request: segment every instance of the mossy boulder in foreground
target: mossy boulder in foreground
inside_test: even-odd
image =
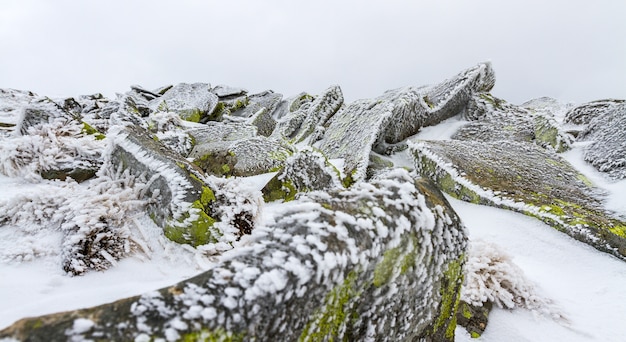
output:
[[[234,340],[283,341],[363,340],[400,341],[404,340],[453,341],[466,244],[466,232],[459,219],[439,191],[428,181],[415,181],[405,170],[395,170],[369,183],[358,183],[349,190],[310,193],[298,200],[282,205],[273,219],[255,229],[245,245],[222,255],[214,268],[176,285],[143,295],[92,308],[22,320],[0,332],[0,336],[32,341],[79,339],[130,341],[149,341],[160,337],[172,341]]]

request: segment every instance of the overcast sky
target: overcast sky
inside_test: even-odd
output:
[[[498,77],[493,94],[516,104],[541,96],[554,97],[563,101],[579,103],[602,98],[626,98],[626,0],[506,0],[372,1],[233,0],[213,1],[191,0],[99,1],[77,0],[0,0],[0,87],[32,90],[40,95],[71,96],[101,92],[108,96],[128,90],[130,85],[137,84],[150,88],[182,82],[202,82],[244,87],[253,92],[269,89],[289,95],[305,91],[316,94],[333,84],[339,84],[347,100],[377,96],[387,89],[436,83],[482,61],[491,61]]]

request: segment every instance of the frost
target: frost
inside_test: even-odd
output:
[[[492,302],[500,307],[509,309],[522,308],[530,310],[536,313],[545,315],[558,320],[567,320],[551,300],[543,297],[539,294],[534,283],[526,278],[522,270],[512,262],[511,257],[494,244],[476,240],[469,244],[467,261],[465,267],[465,281],[461,293],[461,299],[471,305],[480,306],[487,302]]]

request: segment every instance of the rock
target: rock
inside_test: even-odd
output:
[[[242,88],[233,87],[225,85],[219,85],[213,88],[212,87],[211,92],[218,96],[221,100],[225,98],[234,97],[239,97],[243,96],[247,94],[247,90],[246,90]]]
[[[220,121],[223,113],[218,109],[218,96],[210,91],[210,85],[205,83],[193,83],[195,84],[180,83],[165,92],[162,96],[150,101],[149,107],[154,111],[172,111],[177,113],[184,120],[193,122],[208,121]]]
[[[281,169],[266,185],[262,190],[264,196],[265,202],[269,202],[277,200],[289,201],[294,199],[297,193],[321,190],[326,191],[343,187],[339,170],[331,164],[329,162],[324,155],[317,151],[306,150],[298,152],[286,159],[284,165]]]
[[[68,176],[79,182],[93,177],[99,168],[102,162],[100,158],[104,145],[101,141],[105,137],[92,127],[47,98],[39,98],[24,105],[20,110],[20,115],[15,126],[16,134],[9,136],[0,148],[0,172],[10,176],[37,174],[46,179],[56,179],[65,180]]]
[[[568,111],[563,122],[579,125],[588,125],[595,118],[614,111],[625,102],[625,100],[611,99],[601,100],[594,101],[577,106]]]
[[[29,91],[25,91],[10,89],[0,89],[0,137],[5,136],[12,132],[17,124],[20,117],[20,113],[23,108],[38,98],[36,95]]]
[[[492,142],[450,141],[420,141],[411,143],[411,152],[414,157],[416,169],[422,176],[433,180],[445,192],[461,200],[514,210],[539,219],[559,230],[602,251],[626,260],[626,223],[614,218],[602,208],[600,193],[584,176],[576,171],[570,164],[553,152],[542,149],[533,144],[506,141]]]
[[[460,113],[473,93],[487,91],[493,87],[495,80],[494,73],[489,62],[464,71],[453,78],[435,86],[417,88],[411,87],[389,91],[376,99],[356,101],[341,109],[326,123],[324,136],[319,146],[320,150],[331,159],[340,158],[345,159],[345,170],[356,180],[365,179],[371,150],[386,155],[407,146],[403,144],[396,145],[408,137],[417,133],[423,127],[433,125]]]
[[[135,176],[144,175],[150,184],[144,193],[145,198],[151,200],[147,210],[151,217],[158,226],[163,227],[166,237],[173,241],[197,246],[217,241],[221,233],[218,229],[214,227],[215,220],[212,216],[210,204],[215,198],[213,191],[203,180],[203,173],[181,156],[175,153],[159,142],[154,140],[151,135],[140,127],[135,125],[121,128],[111,137],[113,146],[110,150],[110,154],[105,157],[108,163],[114,170],[120,168]]]
[[[559,126],[553,117],[554,115],[546,105],[538,100],[527,104],[529,107],[533,105],[538,106],[542,103],[543,105],[539,110],[526,108],[510,104],[487,93],[477,93],[469,100],[465,113],[465,118],[473,121],[460,128],[451,138],[458,140],[492,142],[506,140],[510,141],[533,142],[542,147],[553,149],[560,153],[569,149],[572,141],[571,136],[559,130]]]
[[[340,109],[343,103],[343,96],[341,90],[338,86],[331,86],[321,94],[310,102],[302,102],[296,110],[291,110],[285,115],[278,120],[277,125],[272,135],[273,137],[285,139],[290,142],[295,143],[299,143],[310,137],[308,143],[313,143],[321,138],[323,131],[323,127],[328,120]]]
[[[481,336],[484,332],[488,323],[489,314],[493,306],[492,302],[487,302],[481,306],[469,304],[463,301],[460,301],[457,312],[457,324],[465,328],[473,339]]]
[[[578,137],[578,140],[593,142],[584,149],[584,159],[592,165],[598,170],[605,173],[609,178],[617,180],[626,178],[626,131],[626,102],[614,100],[610,102],[593,103],[589,108],[589,112],[594,113],[587,126]],[[577,107],[579,114],[584,112],[581,107]]]
[[[219,176],[250,176],[274,171],[281,167],[287,158],[294,152],[294,148],[290,145],[282,141],[261,136],[257,136],[234,141],[221,141],[198,144],[194,147],[189,156],[193,161],[193,163],[209,174]]]
[[[391,340],[453,341],[456,322],[455,314],[462,278],[466,233],[459,219],[441,194],[429,182],[412,180],[403,170],[397,170],[369,183],[359,183],[347,191],[315,192],[284,205],[273,218],[255,230],[246,245],[223,255],[214,268],[168,288],[96,307],[22,320],[0,332],[0,337],[42,341],[76,339],[115,340],[274,340]]]

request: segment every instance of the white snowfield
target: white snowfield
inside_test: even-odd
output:
[[[480,341],[626,341],[626,263],[583,244],[533,218],[505,210],[471,204],[448,198],[466,225],[472,241],[482,241],[506,253],[524,274],[523,279],[533,286],[536,294],[550,306],[550,312],[562,316],[558,319],[539,310],[493,308],[490,317],[489,324]],[[136,232],[154,245],[143,246],[144,252],[122,260],[105,272],[89,272],[81,276],[71,277],[62,272],[58,252],[63,234],[52,230],[20,229],[10,225],[0,225],[0,330],[21,318],[92,306],[151,291],[178,282],[211,267],[212,260],[202,252],[168,241],[150,219],[139,216],[134,218]],[[626,216],[626,180],[611,183],[582,160],[582,146],[574,144],[574,149],[564,154],[565,158],[599,187],[608,190],[607,208]],[[0,176],[0,202],[33,191],[46,191],[46,183],[33,183],[23,179]],[[418,137],[426,139],[447,139],[462,122],[460,118],[453,118],[435,127],[424,129]],[[250,177],[244,180],[260,188],[268,177]],[[456,331],[458,341],[474,340],[459,326]],[[272,204],[261,207],[261,215],[273,215]]]

